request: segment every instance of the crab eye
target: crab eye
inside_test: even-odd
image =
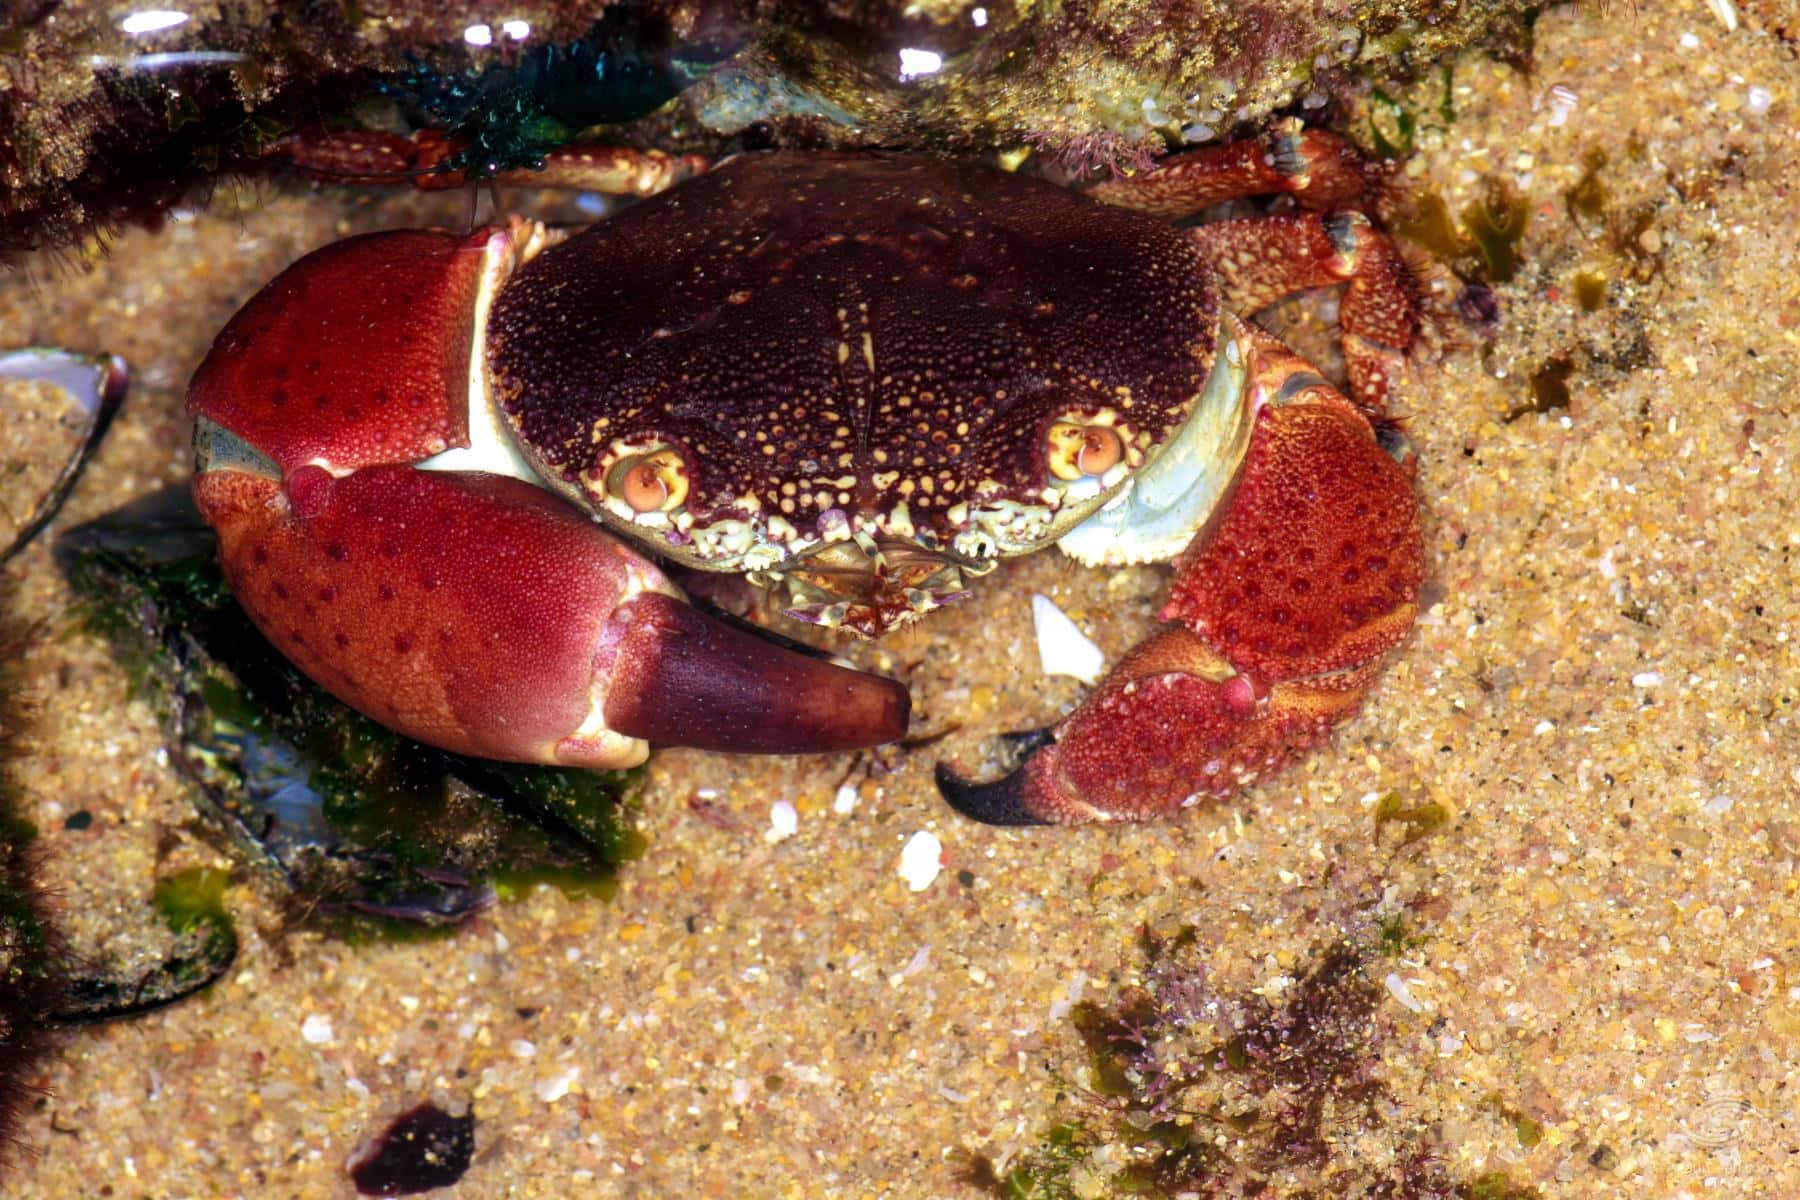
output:
[[[638,513],[669,512],[681,506],[688,492],[688,477],[685,463],[680,453],[671,447],[665,446],[646,453],[627,458],[614,465],[608,475],[608,491]]]
[[[1124,444],[1118,432],[1109,426],[1060,421],[1051,425],[1048,432],[1046,452],[1048,469],[1055,478],[1067,482],[1073,482],[1083,478],[1101,476],[1124,458]]]

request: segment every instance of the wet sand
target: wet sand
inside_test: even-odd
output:
[[[1423,131],[1411,182],[1459,211],[1499,179],[1530,201],[1520,265],[1491,328],[1451,320],[1395,398],[1420,453],[1430,605],[1357,717],[1324,749],[1231,802],[1155,826],[994,831],[959,820],[935,795],[930,768],[943,757],[975,769],[992,734],[1053,719],[1080,695],[1079,685],[1037,673],[1028,596],[1051,595],[1116,659],[1146,626],[1166,574],[1151,567],[1095,576],[1050,555],[996,570],[973,600],[865,655],[873,667],[905,671],[925,726],[957,731],[903,757],[744,761],[674,751],[654,759],[634,818],[650,843],[608,904],[540,889],[444,941],[361,947],[283,928],[266,882],[241,869],[227,898],[245,941],[238,967],[207,994],[164,1012],[67,1036],[7,1182],[17,1197],[345,1195],[344,1161],[388,1117],[427,1096],[474,1104],[478,1157],[453,1196],[955,1196],[967,1153],[1006,1160],[1067,1112],[1055,1074],[1080,1081],[1084,1058],[1066,1012],[1132,981],[1142,927],[1199,929],[1215,988],[1273,993],[1383,900],[1409,906],[1418,939],[1388,966],[1406,985],[1382,1007],[1381,1077],[1401,1104],[1355,1153],[1389,1154],[1417,1128],[1434,1128],[1460,1179],[1495,1170],[1547,1197],[1800,1195],[1800,886],[1797,454],[1800,450],[1800,64],[1748,15],[1731,31],[1708,4],[1645,3],[1634,11],[1545,13],[1532,75],[1468,57],[1454,71],[1454,124]],[[261,281],[314,244],[400,218],[459,222],[461,198],[362,197],[262,188],[119,243],[90,273],[54,267],[0,281],[0,322],[9,340],[117,352],[134,365],[134,395],[59,524],[62,528],[188,473],[181,389],[216,328]],[[58,897],[81,947],[129,955],[148,923],[153,879],[190,865],[233,865],[197,834],[146,707],[97,643],[65,631],[67,595],[41,542],[20,563],[23,602],[52,625],[27,663],[45,710],[20,768]],[[1448,809],[1448,826],[1407,846],[1377,832],[1372,807],[1388,792]],[[942,840],[944,869],[918,893],[898,873],[902,846],[921,829]],[[1568,407],[1528,413],[1533,374],[1567,359]],[[1565,199],[1598,149],[1604,214],[1580,219]],[[1575,293],[1584,271],[1606,278],[1601,304],[1585,312]],[[1525,1147],[1505,1107],[1541,1123],[1542,1139]],[[1427,80],[1405,102],[1435,112],[1440,84]],[[786,801],[798,827],[777,837],[770,808]]]

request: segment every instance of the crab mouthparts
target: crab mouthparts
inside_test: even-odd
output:
[[[966,596],[962,573],[982,574],[994,564],[952,558],[909,542],[857,539],[830,543],[764,578],[753,575],[752,580],[786,590],[785,614],[801,621],[847,630],[869,639],[903,626],[950,601]]]

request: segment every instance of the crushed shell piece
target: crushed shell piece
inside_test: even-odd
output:
[[[1410,982],[1396,973],[1389,972],[1385,977],[1384,982],[1387,992],[1401,1005],[1414,1012],[1421,1013],[1426,1011],[1425,1006],[1416,998],[1411,989]]]
[[[1042,669],[1046,675],[1068,675],[1090,685],[1097,683],[1105,668],[1105,655],[1052,600],[1040,594],[1034,594],[1030,597]]]
[[[940,873],[942,846],[940,840],[931,832],[922,830],[913,834],[902,850],[899,872],[911,891],[917,893],[926,890]]]
[[[536,1087],[536,1095],[542,1103],[552,1103],[566,1096],[580,1075],[580,1067],[571,1064],[558,1073],[539,1081]]]
[[[792,836],[798,829],[798,813],[796,808],[790,801],[782,800],[773,804],[770,809],[770,828],[765,832],[764,839],[772,844]]]

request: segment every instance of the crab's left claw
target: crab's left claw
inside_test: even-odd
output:
[[[1229,793],[1324,740],[1333,726],[1355,711],[1388,654],[1413,626],[1423,574],[1423,547],[1409,451],[1395,431],[1376,432],[1352,404],[1272,339],[1250,330],[1249,398],[1254,419],[1247,450],[1223,504],[1180,556],[1163,629],[1128,653],[1101,684],[1012,774],[987,784],[971,784],[941,770],[939,784],[950,804],[976,819],[1006,824],[1148,819]]]

